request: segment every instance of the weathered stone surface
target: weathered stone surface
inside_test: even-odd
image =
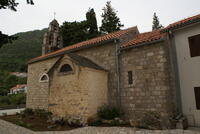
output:
[[[166,46],[165,42],[160,42],[162,43],[153,44],[140,47],[127,50],[122,52],[120,56],[121,86],[121,97],[123,110],[128,114],[125,115],[129,118],[135,118],[140,117],[143,112],[147,111],[154,111],[159,112],[163,115],[171,115],[175,108],[174,93],[173,88],[170,83],[171,75],[169,59],[168,54],[168,49]],[[128,84],[128,71],[133,71],[133,84]]]
[[[169,54],[169,50],[166,42],[162,42],[134,48],[129,49],[120,53],[119,61],[120,65],[120,93],[118,91],[117,59],[117,52],[120,45],[134,37],[136,33],[123,36],[118,42],[113,42],[79,50],[74,51],[73,53],[80,55],[89,59],[106,70],[108,71],[108,79],[107,83],[108,89],[108,101],[110,105],[116,105],[119,100],[119,93],[121,100],[121,105],[127,119],[134,119],[137,115],[147,111],[155,111],[160,112],[162,116],[171,116],[175,110],[175,87]],[[31,78],[28,79],[28,83],[33,83],[27,86],[33,86],[30,93],[28,93],[28,100],[27,107],[39,107],[36,105],[42,105],[41,108],[48,108],[47,103],[52,104],[53,109],[49,108],[56,113],[62,115],[74,113],[87,116],[89,109],[91,113],[95,113],[96,108],[87,108],[86,105],[91,106],[86,102],[90,92],[94,91],[101,96],[102,92],[95,90],[84,89],[86,83],[96,88],[103,83],[83,82],[83,80],[91,78],[90,77],[86,70],[84,74],[75,74],[70,81],[68,76],[60,77],[54,72],[50,78],[50,81],[54,81],[55,85],[38,85],[36,81],[42,72],[40,69],[44,70],[45,66],[54,66],[50,63],[55,63],[58,58],[51,58],[51,59],[31,64],[29,68]],[[128,84],[128,71],[133,71],[133,84]],[[74,105],[74,109],[69,108],[68,111],[59,111],[56,109],[64,109],[69,104]],[[89,102],[95,102],[94,100],[98,97],[93,94],[93,98],[89,98]],[[69,83],[72,83],[70,88],[74,90],[64,90]],[[46,98],[48,92],[51,96],[49,100],[39,99],[40,98]],[[70,94],[70,97],[65,96],[65,94]],[[36,104],[41,101],[44,104]],[[64,82],[66,80],[66,84],[60,84]],[[38,91],[41,87],[42,91]],[[79,98],[76,94],[80,94]],[[58,103],[61,105],[53,105]],[[44,92],[43,89],[47,89]],[[35,94],[38,97],[34,97]],[[92,78],[95,79],[94,75]]]
[[[95,116],[97,112],[97,108],[103,105],[103,104],[107,104],[107,90],[108,92],[107,83],[107,72],[103,70],[99,70],[91,68],[80,66],[67,55],[58,61],[58,59],[54,60],[54,59],[47,60],[46,62],[38,62],[34,64],[29,65],[30,70],[28,74],[30,75],[28,82],[29,91],[28,93],[27,108],[40,108],[45,109],[51,111],[55,115],[62,117],[72,116],[76,117],[78,116],[84,118],[84,120],[91,116]],[[60,68],[66,64],[71,66],[73,71],[68,74],[60,73]],[[42,74],[46,73],[48,72],[49,77],[49,81],[42,82],[39,80]],[[32,68],[39,67],[38,72]],[[46,72],[42,67],[46,67]],[[38,88],[35,87],[38,86]]]
[[[28,77],[27,84],[29,91],[27,92],[27,96],[26,107],[30,108],[34,108],[34,109],[38,108],[48,110],[48,104],[49,88],[49,84],[48,82],[44,83],[39,82],[41,76],[49,70],[56,62],[59,58],[60,57],[55,57],[57,58],[52,58],[44,61],[35,63],[28,66]]]

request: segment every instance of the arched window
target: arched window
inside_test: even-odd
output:
[[[45,75],[44,74],[41,78],[41,82],[42,81],[48,80],[47,76]]]
[[[60,68],[60,72],[64,73],[67,72],[71,72],[72,70],[71,66],[69,64],[65,64],[61,66],[63,67]]]
[[[42,82],[48,82],[49,81],[49,77],[46,73],[42,75],[41,76],[39,81]]]

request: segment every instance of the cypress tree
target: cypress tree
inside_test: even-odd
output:
[[[106,3],[106,7],[103,8],[102,21],[102,26],[100,27],[100,31],[103,33],[109,33],[120,30],[120,28],[124,26],[125,25],[121,24],[120,19],[117,17],[116,12],[114,8],[112,8],[111,3],[111,1],[109,1]]]
[[[64,22],[62,26],[61,27],[61,33],[63,37],[63,40],[64,46],[68,46],[79,42],[83,41],[87,39],[87,32],[86,21],[83,21],[79,22],[76,21],[72,22]]]
[[[160,24],[158,16],[157,17],[156,13],[154,13],[153,18],[153,19],[152,31],[155,30],[162,28],[163,26]]]
[[[62,26],[61,27],[61,33],[63,37],[63,40],[64,46],[68,46],[76,43],[90,39],[98,36],[99,35],[98,28],[97,24],[96,15],[93,8],[91,10],[90,8],[86,14],[86,20],[79,22],[76,21],[72,22],[64,22]]]
[[[97,24],[96,15],[93,8],[91,10],[90,8],[86,14],[86,19],[88,30],[88,39],[91,38],[95,37],[99,35],[98,28]]]

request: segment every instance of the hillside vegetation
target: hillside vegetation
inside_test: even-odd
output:
[[[38,56],[41,55],[41,47],[44,33],[48,30],[46,29],[42,29],[44,30],[38,30],[20,33],[13,35],[18,37],[18,39],[12,42],[14,43],[11,44],[7,44],[0,48],[0,70],[2,70],[12,72],[18,71],[22,72],[27,71],[27,63],[30,59]]]

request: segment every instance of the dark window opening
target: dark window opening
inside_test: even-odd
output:
[[[46,75],[45,75],[43,75],[41,79],[41,81],[49,80],[48,79]]]
[[[70,65],[69,64],[65,64],[61,67],[60,72],[68,72],[72,71],[72,69]]]
[[[190,53],[191,57],[193,57],[200,56],[200,34],[193,36],[188,38],[189,42]]]
[[[195,87],[194,90],[195,94],[196,106],[197,110],[200,110],[200,87]]]
[[[132,71],[128,71],[128,84],[133,84],[133,76]]]
[[[49,78],[47,74],[43,74],[40,78],[40,80],[38,81],[43,82],[48,82],[49,80]]]

